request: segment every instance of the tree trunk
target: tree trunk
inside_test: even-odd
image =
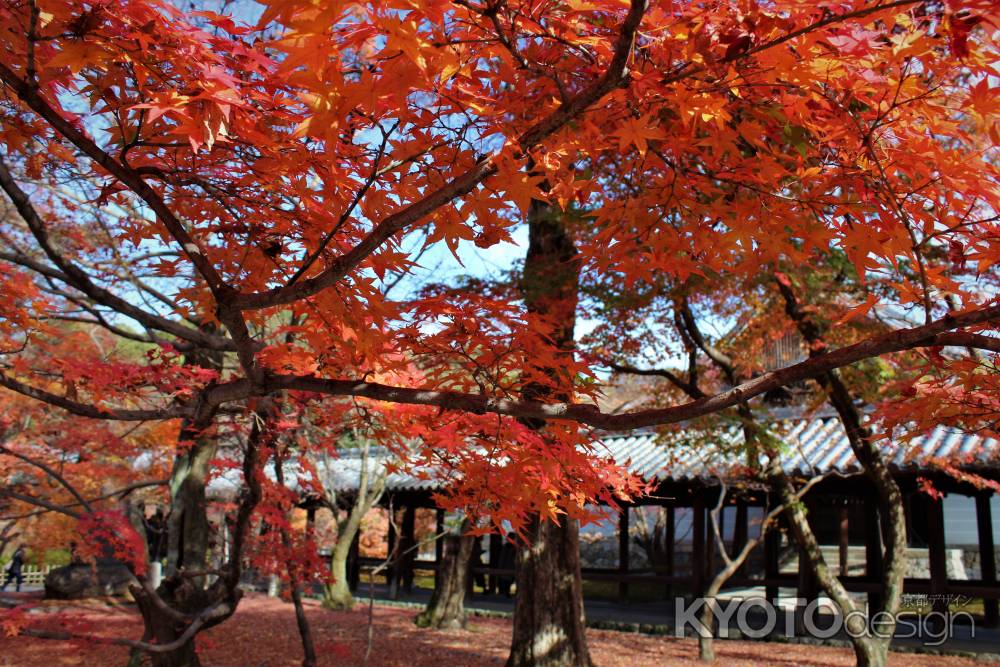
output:
[[[211,425],[211,417],[193,423],[189,421],[182,426],[180,441],[194,441],[189,449],[176,457],[170,480],[171,506],[167,524],[168,535],[167,574],[158,589],[158,594],[167,605],[181,612],[197,612],[207,604],[207,597],[202,587],[204,577],[181,578],[178,573],[182,567],[195,571],[204,570],[207,560],[209,533],[205,488],[211,459],[215,456],[216,442],[213,437],[202,437],[201,433]],[[148,594],[134,587],[132,591],[144,622],[144,637],[158,644],[169,644],[180,638],[188,623],[178,622],[152,602]],[[173,651],[149,653],[152,667],[200,667],[193,638]]]
[[[861,414],[850,391],[835,369],[814,379],[826,393],[830,403],[836,410],[847,435],[853,453],[876,490],[886,532],[886,566],[883,574],[882,609],[869,610],[869,620],[878,614],[880,635],[858,641],[852,638],[859,665],[883,665],[887,663],[889,646],[895,629],[895,619],[902,597],[907,555],[907,538],[904,506],[902,493],[880,452],[870,429],[863,424]],[[796,325],[800,334],[810,346],[812,356],[827,348],[821,328],[800,305],[791,284],[786,278],[779,276],[777,281],[779,290],[785,302],[786,313]],[[809,557],[817,576],[819,566],[828,571],[820,553],[818,562],[810,552]],[[805,520],[796,530],[804,530],[816,542]],[[817,577],[829,594],[840,604],[822,578]],[[831,584],[843,589],[836,577],[827,577]],[[842,612],[846,615],[849,610],[841,605]]]
[[[302,663],[302,667],[315,667],[317,663],[316,653],[309,623],[306,616],[302,600],[301,587],[297,580],[292,580],[291,595],[294,606],[297,626],[299,631],[304,654]]]
[[[188,622],[180,621],[172,617],[159,606],[153,603],[150,595],[134,585],[131,589],[144,623],[144,641],[162,645],[172,643],[182,636],[188,626]],[[196,612],[206,606],[208,596],[205,591],[194,585],[190,580],[177,577],[172,577],[164,580],[157,592],[164,603],[172,609],[182,612]],[[172,651],[156,652],[148,652],[152,667],[200,667],[201,663],[196,652],[194,637]]]
[[[302,667],[315,667],[317,662],[312,633],[302,603],[301,585],[297,565],[293,562],[288,562],[287,567],[296,619],[297,626],[303,648],[303,656]],[[279,486],[284,487],[285,483],[283,469],[283,461],[282,454],[279,449],[275,448],[273,461],[276,480]],[[280,529],[283,546],[290,550],[293,545],[293,541],[287,525],[282,525]],[[312,528],[307,526],[307,532]]]
[[[886,663],[889,643],[867,635],[865,621],[860,615],[854,612],[858,611],[845,588],[825,561],[817,540],[809,524],[804,507],[797,499],[791,483],[785,475],[779,474],[775,482],[794,536],[801,549],[800,554],[807,558],[811,570],[817,581],[839,608],[846,621],[845,625],[856,656],[857,666],[862,667],[883,667]]]
[[[323,606],[330,609],[350,610],[353,606],[355,601],[350,589],[347,569],[347,565],[350,549],[350,540],[344,534],[338,535],[338,541],[331,554],[331,573],[333,581],[324,587]]]
[[[586,641],[579,554],[578,522],[565,517],[561,525],[534,516],[527,531],[527,542],[518,550],[516,566],[516,593],[511,652],[507,662],[508,667],[590,667],[591,663]],[[532,200],[528,216],[529,238],[521,287],[528,313],[544,322],[542,331],[559,356],[571,358],[575,344],[574,332],[579,290],[580,265],[573,239],[565,225],[566,214],[540,200]],[[528,386],[524,398],[568,400],[572,398],[572,378],[558,378],[562,369],[555,364],[539,369],[557,380],[558,391],[542,386]],[[529,425],[543,433],[545,425],[542,420],[532,420]],[[542,183],[542,191],[548,191],[548,183]]]
[[[387,475],[384,468],[378,471],[369,470],[369,455],[370,441],[365,438],[360,445],[362,452],[362,462],[357,493],[353,500],[346,518],[338,521],[337,541],[331,555],[331,573],[333,582],[324,586],[323,606],[332,609],[350,610],[353,606],[355,601],[351,591],[347,566],[355,538],[360,530],[363,518],[379,500],[384,492]],[[335,506],[331,495],[328,500]]]
[[[560,524],[535,518],[528,529],[528,543],[518,548],[512,649],[506,667],[592,667],[585,637],[585,626],[580,569],[578,522],[567,518]]]
[[[465,627],[467,619],[464,604],[470,572],[469,565],[476,537],[464,534],[443,536],[444,546],[441,560],[436,574],[434,591],[426,609],[416,619],[417,626],[443,629],[457,629]]]

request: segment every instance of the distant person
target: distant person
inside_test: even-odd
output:
[[[516,559],[517,547],[515,546],[517,538],[516,533],[510,532],[501,547],[498,562],[498,569],[514,571],[516,566]],[[501,593],[506,597],[511,597],[511,588],[514,583],[514,577],[510,574],[505,574],[498,577],[499,588]]]
[[[23,545],[19,545],[15,551],[9,564],[7,570],[4,584],[0,587],[0,591],[4,591],[9,583],[13,580],[16,580],[16,591],[20,593],[23,580],[23,568],[25,555]]]

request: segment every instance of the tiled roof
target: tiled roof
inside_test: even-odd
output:
[[[610,456],[646,480],[690,480],[713,477],[745,462],[737,450],[742,438],[739,428],[711,434],[684,432],[666,436],[650,431],[603,435],[594,444],[596,453]],[[787,418],[771,422],[770,432],[785,445],[783,465],[787,473],[806,475],[837,471],[848,474],[858,472],[859,468],[841,424],[836,417]],[[899,470],[922,469],[933,459],[946,459],[963,466],[978,467],[1000,465],[1000,443],[991,438],[974,435],[939,426],[929,434],[915,437],[903,443],[883,441],[883,452],[890,460],[890,465]],[[357,487],[362,460],[357,450],[345,450],[318,471],[326,478],[327,487],[340,492]],[[391,473],[386,487],[392,491],[435,490],[448,484],[433,469],[426,468],[415,471]],[[387,460],[386,453],[373,453],[368,465],[382,466]]]
[[[727,449],[731,451],[742,441],[742,435],[736,432],[724,433],[711,440],[702,436],[665,438],[650,431],[631,434],[609,435],[599,441],[618,463],[627,463],[630,470],[648,480],[684,480],[711,476],[743,461],[739,455],[724,453]],[[838,418],[822,418],[782,420],[771,424],[771,431],[785,446],[782,462],[786,473],[808,475],[836,471],[844,473],[858,472],[860,468],[850,447],[847,436]],[[883,440],[883,453],[890,461],[890,465],[899,470],[924,468],[932,459],[945,459],[964,466],[987,466],[1000,464],[1000,443],[993,439],[939,426],[927,435],[918,436],[902,443]]]

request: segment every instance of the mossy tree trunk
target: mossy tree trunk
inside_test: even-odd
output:
[[[472,525],[466,520],[462,526],[462,534],[449,534],[438,538],[443,540],[442,558],[437,568],[434,591],[426,609],[417,617],[416,624],[422,627],[431,627],[441,629],[457,629],[466,627],[467,617],[464,604],[470,576],[470,562],[476,538],[465,533]]]

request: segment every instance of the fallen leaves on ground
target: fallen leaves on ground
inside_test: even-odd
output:
[[[417,610],[375,605],[373,612],[372,648],[367,664],[373,667],[456,667],[503,666],[507,655],[511,630],[510,619],[472,618],[468,631],[442,631],[419,629],[413,623]],[[253,593],[245,598],[234,618],[199,636],[199,650],[204,667],[299,667],[302,653],[291,604]],[[591,629],[587,631],[592,656],[597,667],[657,667],[699,664],[695,640]],[[327,611],[310,599],[306,605],[322,667],[363,665],[368,640],[368,607],[362,603],[350,612]],[[122,647],[21,637],[0,637],[0,657],[5,665],[52,667],[59,665],[102,665],[125,664],[128,651]],[[830,667],[854,665],[853,653],[849,649],[810,645],[725,640],[716,642],[718,665],[770,665]],[[29,615],[29,626],[59,629],[64,622],[75,626],[91,623],[104,636],[137,637],[141,626],[134,606],[96,602],[47,603]],[[972,667],[977,662],[969,658],[893,653],[889,663],[898,667]]]

